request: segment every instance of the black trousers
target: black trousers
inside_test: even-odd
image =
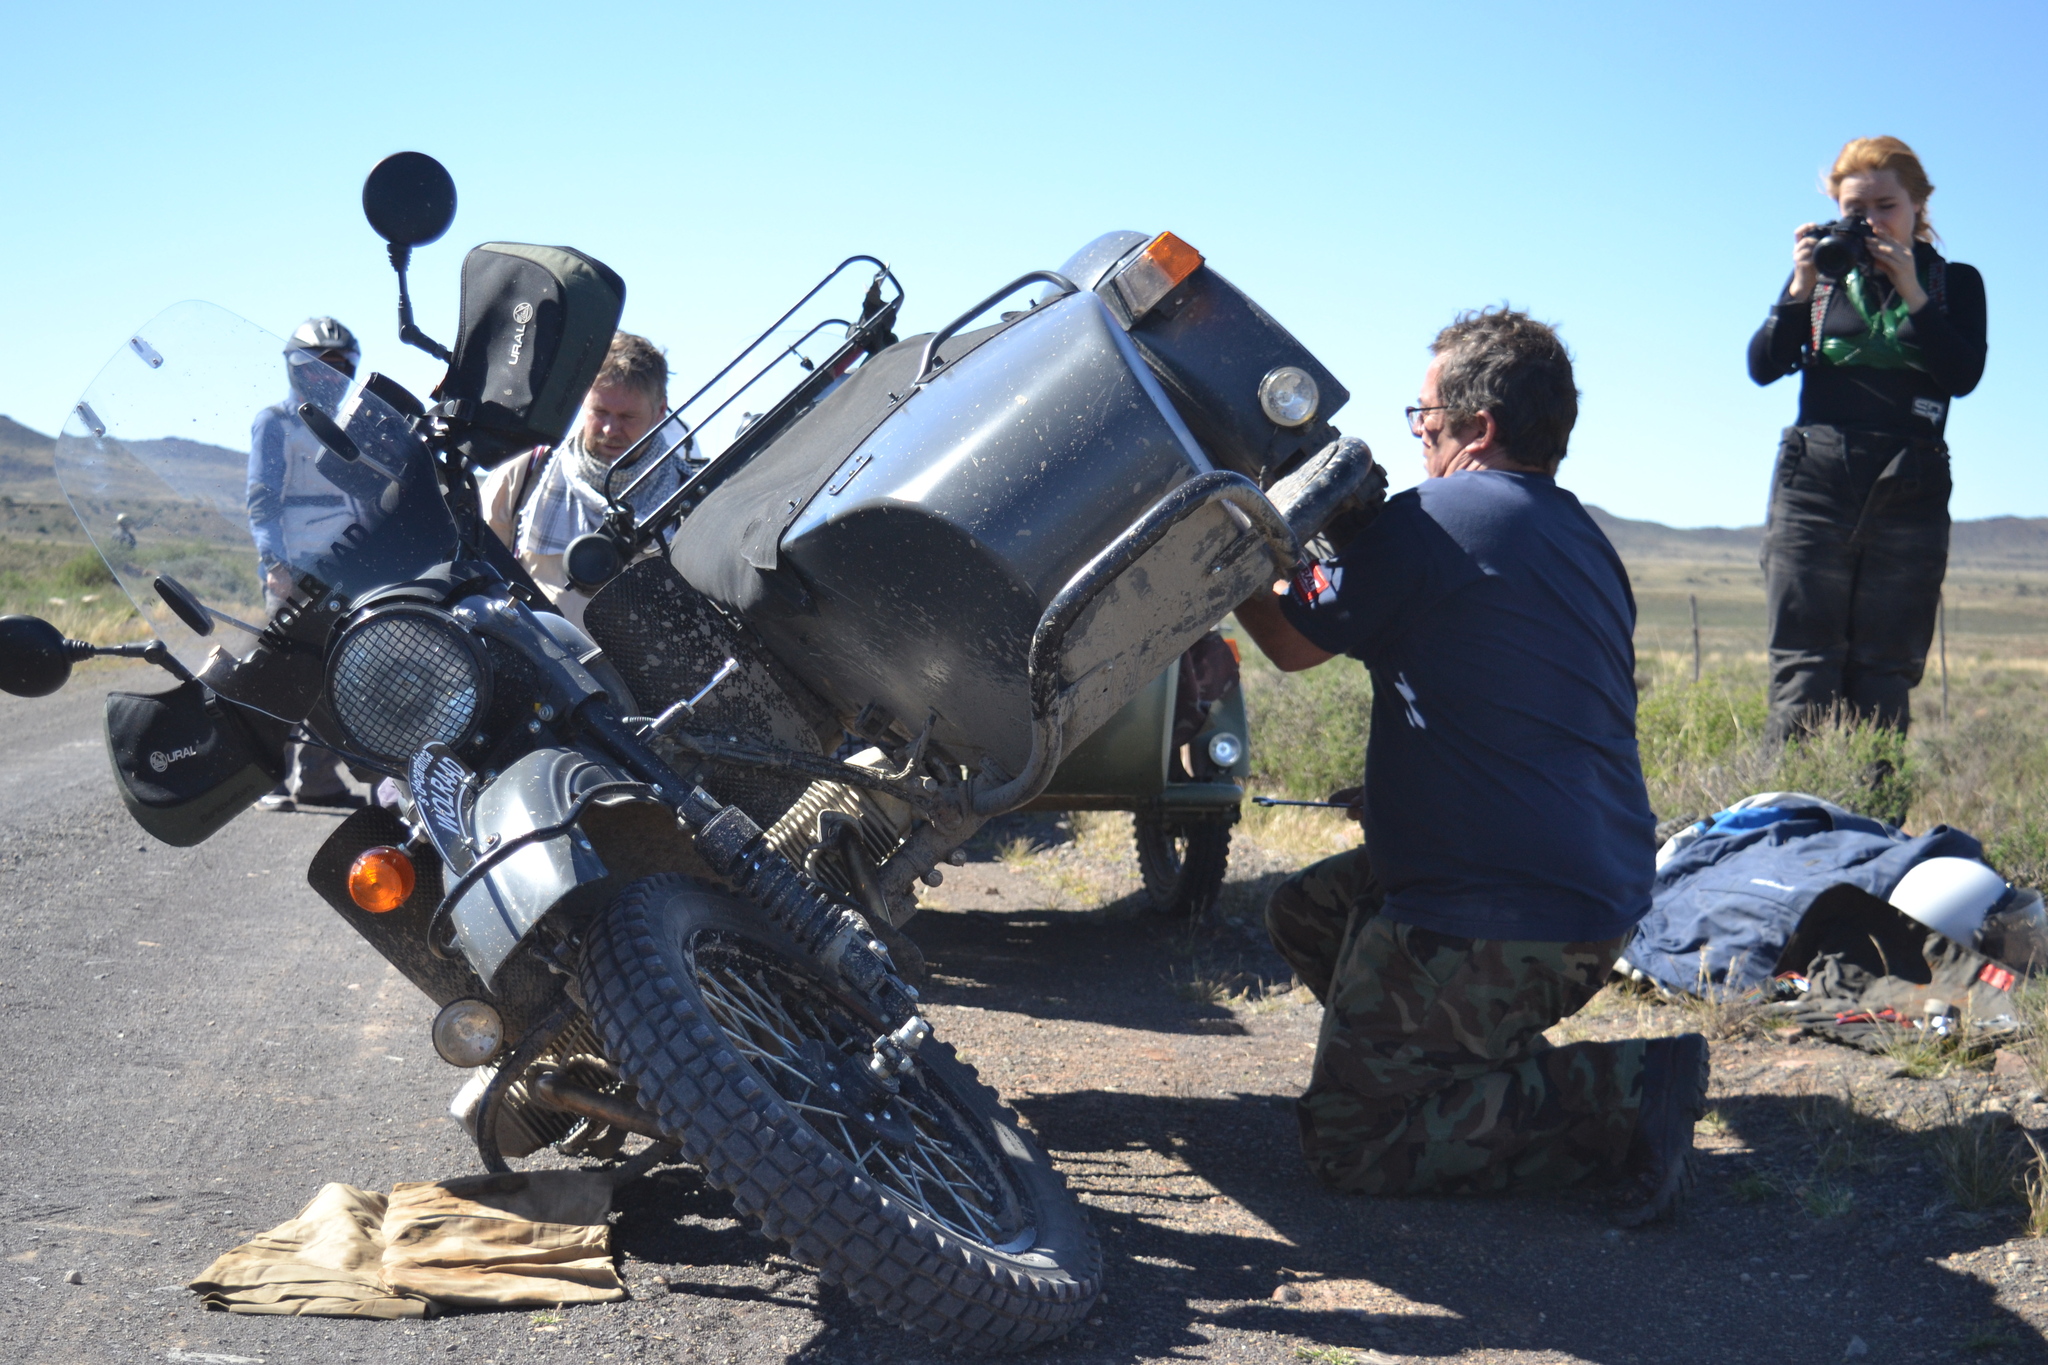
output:
[[[1950,474],[1946,445],[1936,440],[1825,426],[1787,427],[1778,457],[1761,557],[1766,580],[1771,677],[1769,734],[1780,741],[1839,705],[1854,715],[1903,730],[1909,723],[1909,690],[1920,681],[1935,626],[1948,549]]]

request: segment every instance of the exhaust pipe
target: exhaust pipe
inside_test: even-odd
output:
[[[554,1108],[645,1136],[658,1142],[667,1141],[668,1137],[653,1114],[635,1105],[575,1084],[562,1078],[558,1071],[550,1070],[541,1073],[531,1084],[531,1092],[536,1098]]]

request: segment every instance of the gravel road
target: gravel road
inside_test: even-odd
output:
[[[1021,1111],[1082,1193],[1109,1251],[1109,1297],[1086,1328],[1031,1358],[1051,1362],[1659,1362],[1834,1360],[1862,1345],[1871,1361],[2044,1359],[2043,1243],[2020,1238],[2014,1215],[1955,1210],[1917,1140],[1870,1119],[1867,1150],[1831,1176],[1849,1196],[1818,1214],[1794,1192],[1835,1095],[1930,1097],[1943,1082],[1889,1082],[1877,1060],[1819,1043],[1735,1042],[1717,1051],[1718,1127],[1702,1136],[1707,1170],[1692,1216],[1674,1228],[1627,1236],[1608,1230],[1597,1194],[1491,1201],[1373,1201],[1327,1196],[1302,1175],[1289,1103],[1305,1076],[1318,1022],[1312,1001],[1257,989],[1284,984],[1278,962],[1245,923],[1189,932],[1132,914],[1124,902],[1081,911],[984,839],[986,857],[949,876],[942,905],[913,924],[935,967],[933,1021]],[[169,850],[138,832],[113,796],[97,725],[108,687],[157,687],[149,670],[94,666],[59,697],[0,705],[0,1037],[15,1073],[0,1102],[0,1360],[15,1362],[917,1361],[955,1359],[874,1321],[749,1231],[687,1168],[668,1169],[624,1194],[615,1236],[631,1301],[554,1313],[467,1314],[412,1324],[205,1314],[183,1284],[221,1251],[289,1217],[329,1179],[375,1187],[476,1171],[475,1152],[443,1114],[457,1075],[436,1060],[426,1035],[431,1008],[306,889],[302,871],[333,818],[250,812],[198,850]],[[1254,850],[1239,860],[1233,904],[1250,905],[1278,872]],[[1981,1077],[1940,1092],[1980,1103]]]

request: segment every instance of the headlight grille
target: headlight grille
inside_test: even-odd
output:
[[[488,704],[488,675],[481,652],[464,630],[442,612],[426,608],[402,607],[377,613],[347,630],[333,656],[329,681],[334,714],[352,744],[369,757],[402,766],[431,741],[457,747],[472,735]]]

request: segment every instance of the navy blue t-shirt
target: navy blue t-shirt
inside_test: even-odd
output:
[[[1319,648],[1360,658],[1371,671],[1375,691],[1364,787],[1366,840],[1390,918],[1450,934],[1479,938],[1577,942],[1616,938],[1648,912],[1654,867],[1654,831],[1635,738],[1634,602],[1620,558],[1573,494],[1538,474],[1473,470],[1433,479],[1391,498],[1375,522],[1323,570],[1328,583],[1309,601],[1299,586],[1282,601],[1287,618]]]

